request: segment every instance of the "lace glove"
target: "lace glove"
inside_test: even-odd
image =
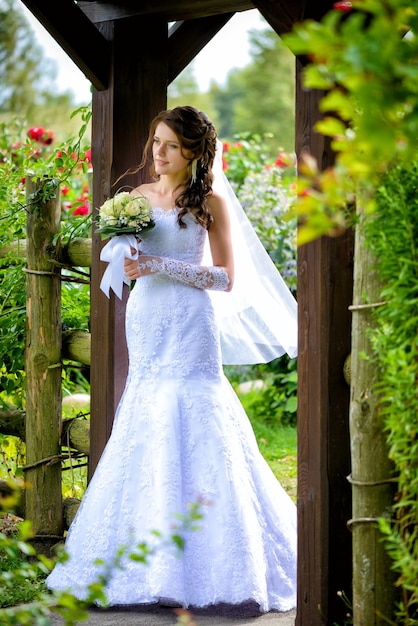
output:
[[[138,264],[138,270],[141,276],[156,273],[164,274],[185,284],[201,289],[222,291],[226,291],[230,283],[227,271],[222,267],[214,266],[210,267],[200,266],[172,259],[157,257],[149,257],[142,262],[140,256]]]

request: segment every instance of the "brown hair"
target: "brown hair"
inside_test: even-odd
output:
[[[148,138],[144,148],[142,159],[139,165],[127,171],[126,174],[135,174],[147,164],[149,157],[152,153],[152,149],[155,131],[159,123],[163,122],[176,134],[180,142],[182,152],[187,151],[193,155],[188,167],[188,178],[186,182],[186,189],[178,195],[175,205],[180,209],[178,215],[178,222],[181,228],[187,227],[182,218],[189,212],[193,214],[201,225],[208,229],[212,220],[209,212],[207,198],[212,192],[213,175],[212,170],[216,148],[216,130],[206,114],[191,106],[181,106],[162,111],[152,120]],[[196,180],[192,182],[192,160],[197,159]],[[153,163],[150,168],[150,173],[153,178],[157,178]]]

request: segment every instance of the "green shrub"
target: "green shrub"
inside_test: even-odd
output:
[[[394,166],[385,175],[377,192],[377,216],[368,226],[367,240],[378,260],[377,267],[383,286],[380,296],[385,305],[375,310],[377,328],[371,337],[373,348],[373,358],[378,372],[376,390],[380,394],[389,447],[389,455],[394,465],[394,475],[398,481],[393,523],[381,519],[381,526],[386,538],[386,544],[393,561],[393,567],[397,574],[397,584],[402,591],[398,615],[399,623],[418,624],[418,398],[417,390],[418,374],[418,162],[412,162],[409,167]]]

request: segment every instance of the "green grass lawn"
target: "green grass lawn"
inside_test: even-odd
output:
[[[288,426],[277,427],[276,431],[262,423],[253,423],[253,426],[260,450],[269,465],[277,478],[283,487],[296,502],[297,472],[297,464],[296,449],[297,437],[296,428]]]
[[[287,491],[294,501],[296,501],[297,485],[297,426],[281,425],[275,420],[269,419],[265,419],[260,410],[257,410],[257,403],[253,402],[258,392],[253,391],[247,394],[242,394],[238,393],[239,398],[249,418],[257,440],[260,451],[285,490]]]

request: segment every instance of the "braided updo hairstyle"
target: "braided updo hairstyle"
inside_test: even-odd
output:
[[[180,227],[187,227],[182,218],[189,212],[193,214],[202,226],[208,229],[212,220],[209,212],[207,198],[212,192],[213,175],[212,170],[216,148],[216,130],[206,114],[191,106],[181,106],[160,112],[151,123],[149,135],[144,150],[141,166],[145,164],[149,155],[152,154],[152,148],[155,131],[159,123],[163,122],[176,134],[179,139],[183,156],[185,151],[193,155],[188,166],[188,177],[186,189],[180,193],[176,200],[176,206],[180,209],[178,215],[178,222]],[[192,162],[195,158],[197,160],[196,175],[196,180],[192,183]],[[153,164],[150,169],[151,176],[156,177]]]

